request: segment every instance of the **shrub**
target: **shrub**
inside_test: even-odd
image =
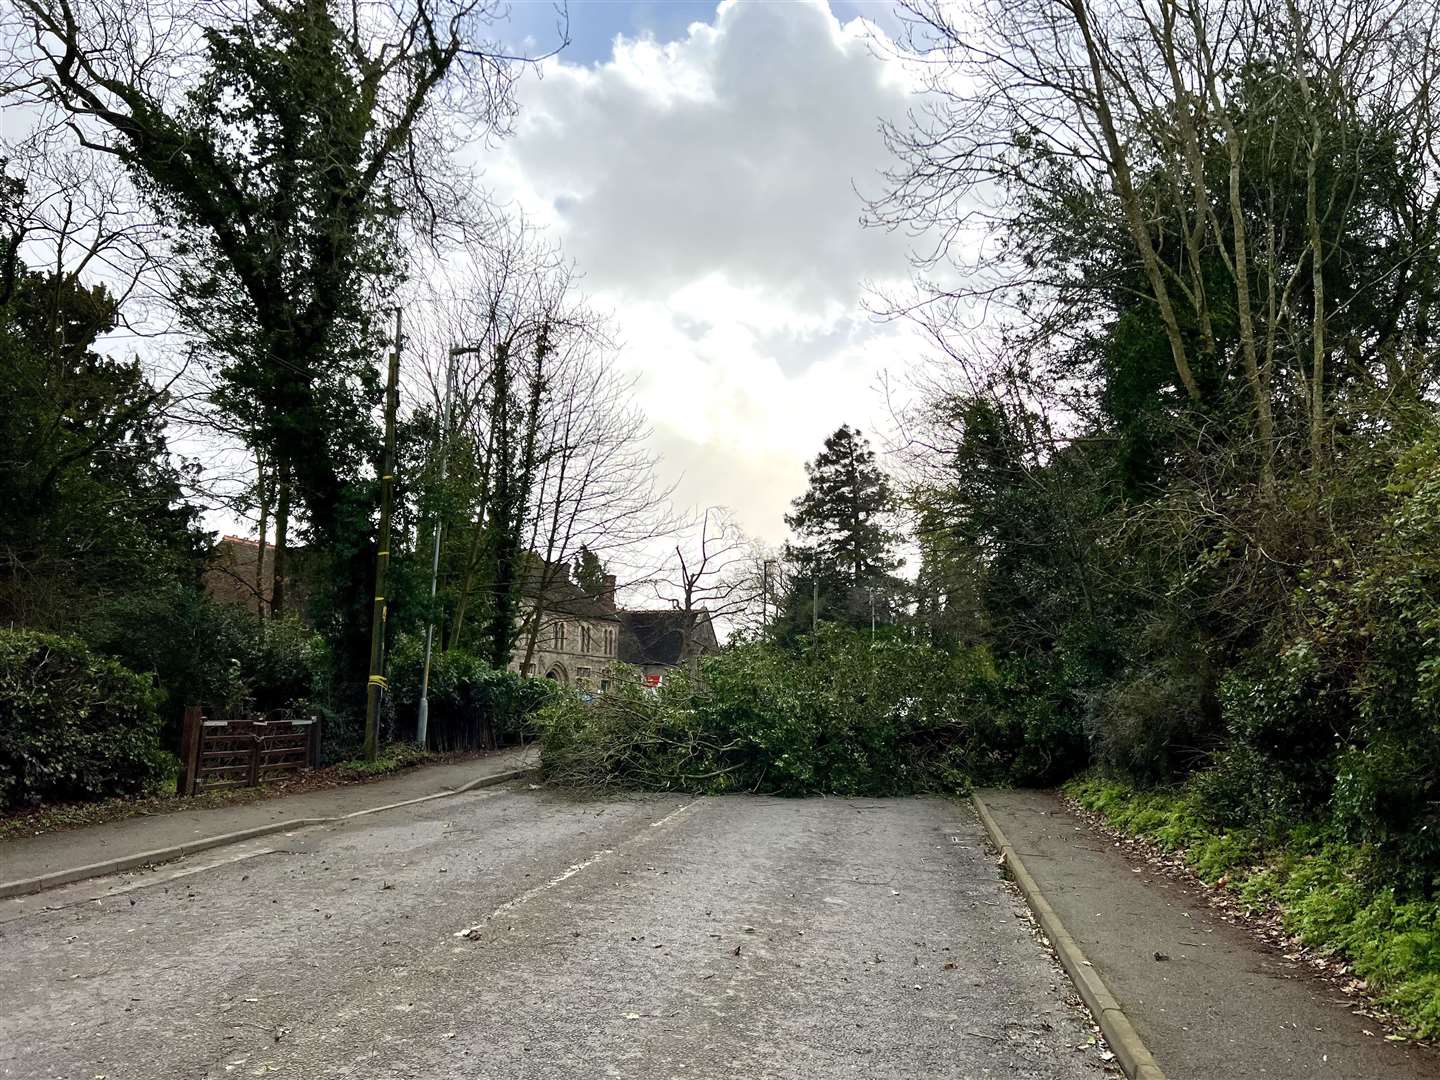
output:
[[[748,760],[739,746],[717,741],[687,704],[689,689],[683,676],[673,676],[655,693],[622,675],[609,690],[587,704],[574,694],[557,693],[535,717],[544,745],[542,760],[547,779],[563,785],[593,787],[619,785],[654,790],[682,790],[715,793],[733,789]]]
[[[240,660],[244,696],[262,711],[277,708],[287,708],[303,713],[328,701],[331,660],[329,649],[323,637],[293,616],[266,621],[262,632],[249,638],[251,649]]]
[[[1191,784],[1199,814],[1209,824],[1219,827],[1249,827],[1271,834],[1299,822],[1306,809],[1304,795],[1277,764],[1246,742],[1237,742],[1213,757],[1209,766],[1194,775]]]
[[[1092,645],[1089,678],[1095,685],[1086,698],[1087,728],[1097,763],[1146,785],[1163,785],[1184,777],[1217,741],[1219,722],[1214,683],[1216,676],[1212,660],[1192,616],[1164,609],[1132,615],[1112,637],[1106,636]]]
[[[44,801],[91,799],[141,792],[156,783],[167,772],[167,760],[161,749],[159,716],[156,708],[159,695],[151,679],[138,675],[112,660],[98,656],[77,640],[27,631],[4,630],[0,632],[0,804],[9,807]]]
[[[379,777],[401,771],[422,764],[435,755],[410,743],[392,743],[381,749],[374,760],[354,759],[341,762],[337,767],[337,772],[346,779],[359,780]]]
[[[1147,669],[1109,685],[1099,694],[1095,735],[1096,755],[1101,762],[1145,783],[1157,783],[1170,780],[1185,772],[1185,755],[1196,756],[1200,733],[1207,725],[1203,704],[1204,692],[1203,680],[1195,670]]]
[[[480,658],[457,648],[433,653],[428,693],[428,747],[439,750],[490,748],[518,741],[537,711],[558,691],[552,682],[494,668]],[[423,670],[423,642],[417,638],[404,638],[396,648],[389,667],[391,722],[395,737],[414,741]]]
[[[178,749],[179,721],[186,705],[200,702],[222,711],[248,707],[264,711],[285,707],[306,714],[325,710],[330,701],[331,658],[323,638],[293,615],[261,622],[252,610],[216,601],[191,589],[178,589],[170,593],[153,593],[138,598],[131,632],[117,638],[91,641],[96,650],[114,656],[133,670],[154,675],[163,695],[160,702],[167,744]]]

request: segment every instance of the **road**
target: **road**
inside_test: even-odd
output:
[[[219,850],[136,875],[83,883],[25,900],[0,901],[0,1077],[125,1080],[156,1077],[573,1078],[998,1078],[1072,1080],[1112,1076],[1062,975],[1032,935],[1020,904],[999,880],[969,806],[942,799],[886,800],[648,797],[588,799],[512,784]]]

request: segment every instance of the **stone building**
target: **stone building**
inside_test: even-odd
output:
[[[558,564],[532,574],[531,584],[522,602],[521,631],[512,654],[510,670],[546,678],[581,690],[602,691],[610,687],[617,663],[637,668],[646,685],[659,686],[668,672],[688,657],[718,652],[719,645],[709,613],[702,610],[687,624],[685,613],[671,609],[648,611],[617,609],[615,596],[616,578],[606,574],[599,590],[587,590],[573,580],[568,566]]]
[[[542,591],[536,575],[526,597],[522,600],[521,633],[512,654],[511,670],[549,679],[584,690],[607,690],[613,675],[611,669],[618,656],[621,624],[615,601],[616,577],[607,574],[599,591],[589,592],[571,579],[568,566],[556,565],[546,575],[554,578]],[[528,649],[532,633],[535,641],[533,652]]]

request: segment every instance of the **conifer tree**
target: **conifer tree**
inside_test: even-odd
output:
[[[805,467],[810,481],[807,491],[792,502],[793,510],[785,519],[797,538],[786,546],[786,559],[793,567],[794,586],[787,613],[803,630],[810,621],[817,586],[821,598],[817,617],[869,623],[871,593],[879,598],[882,621],[890,621],[890,595],[894,592],[892,572],[902,564],[893,551],[902,538],[892,525],[897,502],[890,480],[876,462],[875,454],[861,433],[845,424],[827,438],[820,454]]]

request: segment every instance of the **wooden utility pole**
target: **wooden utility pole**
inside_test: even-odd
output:
[[[395,314],[395,339],[389,362],[385,408],[385,432],[381,476],[381,513],[377,552],[369,675],[367,687],[367,705],[364,750],[365,759],[372,761],[377,757],[379,712],[383,692],[386,688],[382,660],[387,607],[385,595],[393,508],[396,413],[398,409],[398,375],[402,336],[401,310],[397,308]]]

